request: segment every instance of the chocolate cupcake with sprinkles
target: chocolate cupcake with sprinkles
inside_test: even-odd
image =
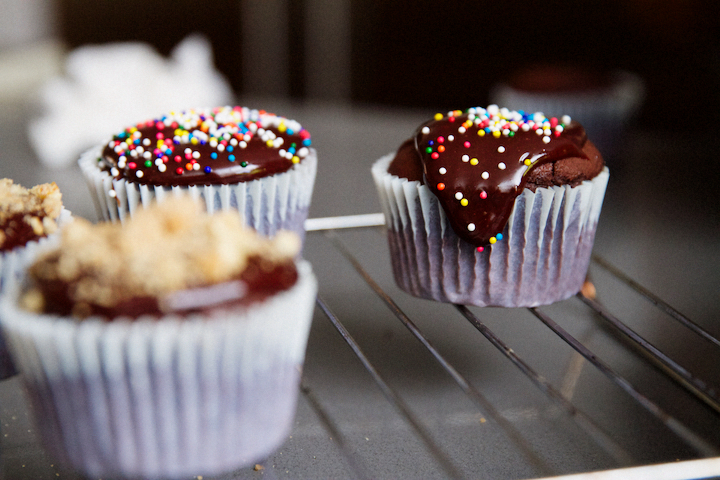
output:
[[[394,276],[400,288],[415,296],[445,302],[485,306],[522,307],[548,304],[567,298],[580,290],[585,278],[609,174],[602,157],[581,126],[569,117],[547,118],[543,114],[509,110],[493,105],[440,114],[420,127],[396,152],[380,159],[373,165],[372,172],[386,219]]]
[[[155,201],[161,202],[169,193],[187,192],[203,199],[208,212],[219,210],[236,210],[252,228],[264,235],[271,236],[281,229],[294,231],[304,236],[303,224],[309,209],[317,166],[317,156],[309,133],[296,121],[260,110],[228,106],[223,107],[175,112],[134,125],[117,134],[105,144],[91,149],[80,157],[79,164],[88,182],[100,219],[121,221]]]

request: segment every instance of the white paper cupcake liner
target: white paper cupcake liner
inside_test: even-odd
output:
[[[0,305],[3,328],[34,405],[38,428],[50,455],[90,477],[173,478],[217,474],[257,463],[281,445],[289,433],[294,415],[302,367],[317,287],[309,262],[299,261],[299,281],[290,289],[258,305],[184,318],[169,316],[160,319],[116,320],[108,323],[96,318],[82,321],[28,313],[17,308],[14,299],[6,298]]]
[[[387,168],[395,155],[388,155],[377,161],[372,169],[386,221],[394,277],[399,287],[414,296],[445,302],[483,306],[525,307],[548,304],[567,298],[580,290],[586,275],[598,220],[609,175],[607,167],[592,180],[573,187],[538,188],[535,193],[527,189],[517,198],[502,240],[480,252],[472,245],[458,238],[450,226],[440,203],[428,188],[417,181],[412,182],[387,173]]]
[[[44,249],[51,248],[58,243],[60,237],[59,230],[65,225],[72,221],[72,215],[70,211],[63,208],[57,220],[58,231],[48,236],[37,239],[9,251],[0,253],[0,296],[12,289],[17,287],[28,266],[32,264],[38,253]],[[5,379],[17,373],[9,354],[4,337],[0,331],[0,379]]]
[[[642,79],[630,72],[620,71],[613,76],[614,82],[610,90],[599,92],[542,93],[517,90],[505,84],[498,85],[491,90],[490,102],[514,110],[522,109],[528,112],[543,112],[547,117],[568,115],[581,123],[600,152],[606,157],[611,157],[618,151],[618,142],[627,126],[640,107],[644,99],[645,91]]]
[[[100,219],[112,221],[121,221],[131,216],[139,209],[147,206],[154,201],[160,202],[169,195],[186,193],[203,200],[208,212],[219,210],[235,210],[242,215],[246,224],[265,236],[272,236],[279,230],[292,230],[304,238],[304,221],[307,217],[311,201],[317,167],[317,154],[314,148],[301,162],[285,172],[249,181],[225,185],[205,185],[164,187],[145,185],[112,178],[109,173],[98,168],[97,160],[100,156],[103,147],[96,147],[85,152],[79,160],[80,167],[86,179]],[[114,192],[114,197],[109,195],[110,190]]]

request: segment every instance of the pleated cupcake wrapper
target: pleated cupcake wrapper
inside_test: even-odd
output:
[[[429,189],[417,181],[413,182],[386,173],[394,155],[387,155],[373,165],[372,171],[386,220],[393,271],[398,287],[417,297],[462,304],[514,307],[543,305],[567,298],[578,292],[584,281],[589,262],[597,224],[609,175],[607,167],[596,177],[575,187],[538,188],[535,193],[527,189],[517,198],[502,240],[480,252],[472,245],[458,238],[452,229],[439,202]]]
[[[304,237],[304,223],[310,206],[317,167],[317,155],[314,149],[300,162],[285,172],[249,181],[225,185],[164,186],[151,186],[115,179],[98,167],[97,159],[101,156],[102,147],[96,147],[82,154],[79,164],[88,184],[99,218],[114,221],[122,221],[131,216],[139,209],[146,207],[154,201],[160,202],[171,195],[186,193],[203,201],[208,213],[220,210],[236,210],[243,216],[245,223],[263,235],[271,236],[281,229],[294,231]],[[109,195],[110,191],[116,192],[114,198]]]
[[[607,91],[596,93],[591,92],[547,93],[527,92],[515,89],[507,85],[499,85],[493,89],[490,96],[492,103],[512,109],[522,109],[528,112],[542,112],[549,117],[567,114],[581,122],[602,154],[607,157],[614,153],[617,148],[617,142],[628,123],[638,110],[644,98],[644,88],[642,80],[635,75],[628,72],[617,72],[614,86]]]
[[[0,253],[0,295],[4,295],[13,289],[18,288],[18,283],[24,274],[26,269],[30,266],[40,251],[51,248],[59,243],[60,236],[59,231],[48,236],[33,240],[12,250]],[[0,379],[5,379],[17,373],[9,354],[4,337],[0,331]],[[63,208],[57,220],[58,230],[73,220],[70,211]]]
[[[312,317],[317,284],[308,262],[299,261],[299,281],[293,288],[249,309],[237,309],[181,319],[171,316],[160,319],[117,320],[112,322],[90,319],[81,322],[47,315],[35,315],[16,308],[14,299],[6,298],[0,306],[3,328],[34,405],[38,427],[48,451],[56,458],[92,478],[112,476],[139,478],[173,478],[215,474],[250,465],[265,458],[287,438],[294,416],[300,376]]]

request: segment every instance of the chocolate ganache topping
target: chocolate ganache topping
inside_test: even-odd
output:
[[[597,175],[602,169],[604,164],[596,148],[589,142],[581,125],[566,116],[561,118],[546,118],[543,114],[509,110],[492,105],[487,108],[471,108],[465,112],[453,111],[445,115],[437,114],[433,120],[421,126],[414,137],[401,146],[389,169],[389,173],[411,180],[420,180],[437,196],[455,233],[461,238],[482,250],[484,246],[502,240],[502,233],[512,211],[516,197],[526,188],[564,184],[576,185]]]
[[[221,184],[244,182],[287,171],[308,155],[311,142],[310,134],[297,122],[263,111],[253,110],[243,107],[221,107],[210,110],[192,110],[177,112],[133,126],[116,135],[105,147],[99,160],[100,167],[118,179],[123,178],[130,182],[163,186]]]

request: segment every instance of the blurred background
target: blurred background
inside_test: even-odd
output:
[[[331,105],[370,111],[414,112],[424,117],[435,112],[494,103],[513,108],[538,109],[551,116],[569,113],[583,123],[613,169],[614,183],[645,176],[650,186],[669,183],[677,200],[693,196],[693,204],[660,199],[672,219],[691,207],[710,217],[713,231],[720,231],[720,194],[713,188],[697,188],[698,177],[715,186],[720,178],[713,160],[720,141],[711,125],[720,115],[720,18],[712,0],[604,0],[524,2],[448,2],[420,0],[411,3],[367,0],[125,0],[121,2],[85,0],[0,0],[0,95],[6,118],[23,117],[29,125],[28,140],[43,164],[73,165],[78,153],[99,140],[79,137],[89,132],[102,140],[138,117],[163,114],[170,105],[185,108],[175,98],[208,106],[229,99],[256,108],[275,108],[278,103],[303,108]],[[163,58],[173,58],[175,70],[130,50],[97,50],[91,59],[68,61],[79,49],[140,41]],[[189,48],[177,56],[176,47],[195,33],[205,38],[207,50]],[[98,80],[87,64],[104,59],[110,78]],[[208,68],[220,73],[221,83],[207,74]],[[64,86],[50,80],[72,76]],[[388,139],[394,149],[404,138]],[[43,129],[32,125],[40,117]],[[208,96],[212,87],[223,92]],[[294,114],[297,110],[286,109],[279,113]],[[143,106],[154,113],[139,113]],[[154,104],[154,97],[168,97]]]
[[[720,20],[712,0],[587,0],[580,3],[549,0],[542,2],[447,2],[420,0],[411,3],[365,0],[217,0],[202,2],[187,0],[126,0],[119,2],[85,0],[0,0],[0,49],[2,74],[7,77],[11,68],[35,69],[42,78],[60,53],[82,45],[131,40],[146,41],[166,56],[186,35],[200,31],[211,41],[215,64],[238,94],[446,109],[488,104],[492,87],[534,63],[566,64],[598,72],[631,71],[645,81],[645,101],[636,118],[637,125],[650,128],[696,131],[699,111],[720,112]],[[31,72],[26,72],[23,82],[11,86],[14,91],[32,86]],[[14,54],[27,61],[17,64],[8,59]]]

